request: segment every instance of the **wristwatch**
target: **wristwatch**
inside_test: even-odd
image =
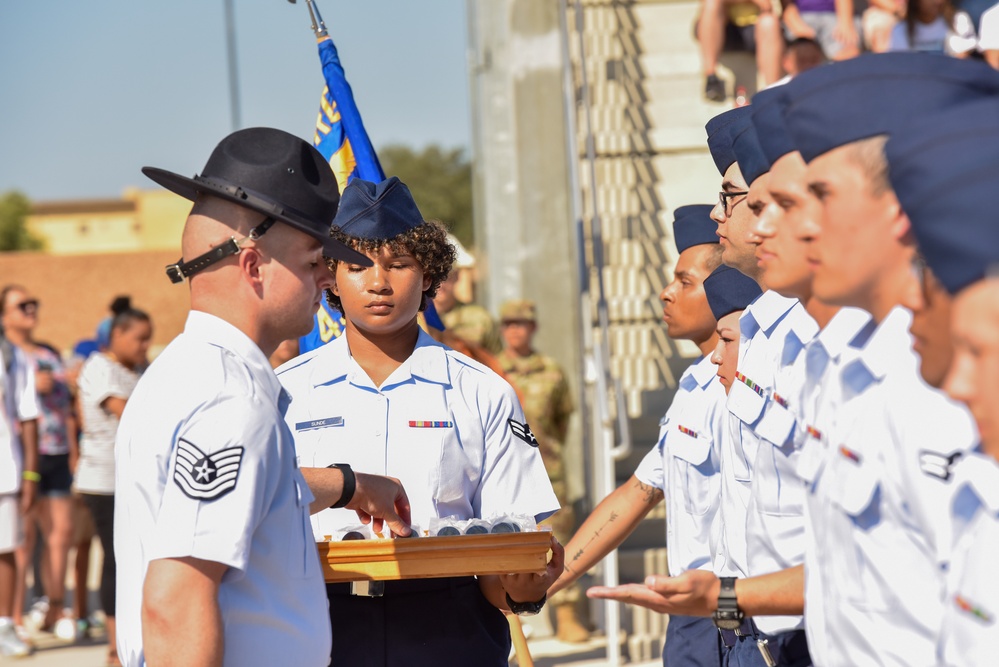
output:
[[[737,630],[741,625],[744,618],[743,612],[739,610],[736,597],[735,585],[736,577],[721,577],[717,608],[713,615],[714,624],[720,629],[727,630]]]
[[[506,601],[511,611],[518,616],[533,616],[539,614],[546,602],[547,598],[547,593],[538,601],[534,602],[516,602],[506,593]]]
[[[335,468],[340,470],[343,475],[343,484],[341,496],[335,504],[331,505],[331,509],[343,508],[351,501],[356,489],[356,477],[349,464],[343,463],[335,463],[326,467],[329,468]]]

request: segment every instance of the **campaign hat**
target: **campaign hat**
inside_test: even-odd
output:
[[[141,172],[161,186],[193,202],[201,195],[208,195],[243,206],[288,225],[322,242],[325,256],[369,266],[369,259],[330,237],[330,228],[340,201],[340,194],[334,174],[324,157],[309,143],[284,131],[272,128],[256,127],[236,131],[227,136],[217,145],[200,174],[188,177],[159,168],[144,166]]]

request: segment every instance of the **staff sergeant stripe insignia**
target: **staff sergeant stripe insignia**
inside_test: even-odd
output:
[[[764,392],[763,388],[758,385],[743,374],[739,372],[735,372],[735,376],[737,380],[744,384],[760,396],[762,397],[764,396]]]
[[[235,488],[244,447],[231,447],[209,455],[203,452],[195,445],[180,438],[175,453],[175,464],[174,481],[185,495],[195,500],[211,501],[220,498]]]
[[[508,419],[508,424],[513,435],[527,443],[533,447],[538,447],[539,445],[538,441],[527,423],[520,423],[513,419]]]
[[[453,422],[449,421],[436,421],[414,420],[410,420],[408,423],[409,427],[414,428],[453,428]]]

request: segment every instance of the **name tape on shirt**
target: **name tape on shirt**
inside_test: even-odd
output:
[[[330,427],[340,427],[344,426],[344,419],[341,415],[336,417],[329,417],[322,419],[311,420],[302,422],[296,422],[295,427],[296,431],[300,431],[307,430]]]
[[[180,439],[175,452],[175,464],[174,481],[185,495],[195,500],[211,501],[222,497],[235,488],[244,447],[231,447],[208,455],[192,443]]]
[[[944,481],[948,481],[951,477],[953,473],[953,467],[963,454],[959,450],[947,455],[928,450],[922,450],[919,455],[919,462],[921,470],[925,473],[931,476],[936,477]]]
[[[533,447],[538,447],[539,443],[537,439],[526,422],[524,423],[520,423],[513,419],[508,419],[508,423],[511,431],[515,437],[519,438]]]

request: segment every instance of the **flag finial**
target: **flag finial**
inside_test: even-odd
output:
[[[315,34],[317,39],[322,39],[328,36],[327,30],[314,0],[307,0],[313,31]]]

